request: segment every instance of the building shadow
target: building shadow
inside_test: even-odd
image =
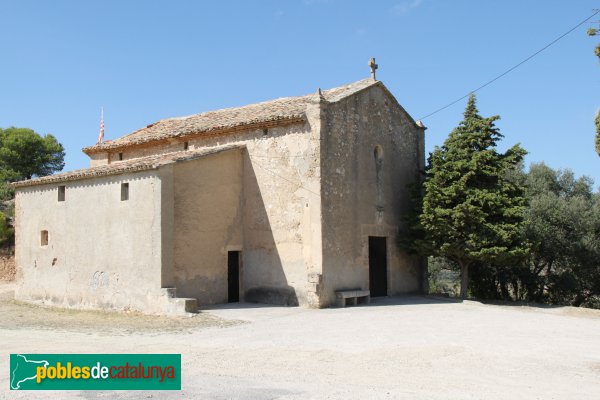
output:
[[[299,305],[298,296],[294,287],[289,284],[281,256],[278,249],[274,234],[280,234],[283,238],[287,233],[283,227],[272,224],[265,203],[265,196],[271,196],[270,201],[276,205],[271,208],[271,214],[281,213],[280,221],[285,219],[285,210],[279,208],[275,201],[281,196],[277,194],[281,187],[280,182],[273,182],[276,178],[263,168],[256,169],[246,149],[242,154],[243,160],[243,201],[242,205],[243,219],[243,247],[242,254],[241,299],[247,303],[295,306]],[[290,270],[299,266],[293,265],[303,261],[291,259],[287,266]],[[258,182],[257,171],[262,183],[263,191]]]

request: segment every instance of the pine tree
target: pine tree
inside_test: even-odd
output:
[[[472,93],[468,101],[463,120],[451,133],[442,147],[436,147],[430,157],[424,185],[424,194],[419,222],[423,235],[417,246],[424,254],[447,257],[461,267],[461,297],[466,298],[469,284],[469,267],[476,263],[482,265],[509,260],[526,254],[527,247],[522,240],[523,217],[526,201],[521,187],[509,179],[509,172],[519,167],[526,152],[517,144],[502,154],[496,151],[497,142],[503,137],[493,123],[499,116],[484,118],[478,114],[475,97]]]
[[[11,127],[4,129],[0,129],[0,181],[12,181],[26,179],[30,179],[35,176],[39,177],[49,175],[63,169],[65,153],[64,148],[56,139],[53,135],[49,134],[43,136],[28,128],[22,128]]]

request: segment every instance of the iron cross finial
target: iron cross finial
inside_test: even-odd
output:
[[[375,62],[375,58],[373,57],[371,57],[369,64],[369,65],[371,69],[371,78],[374,80],[376,80],[376,70],[378,69],[378,65]]]

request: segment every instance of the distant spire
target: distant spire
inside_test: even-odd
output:
[[[369,65],[371,69],[371,77],[375,82],[376,78],[376,74],[375,73],[378,68],[378,66],[375,62],[375,58],[373,57],[372,56],[369,62]]]
[[[104,139],[104,124],[103,111],[103,107],[101,107],[101,113],[100,130],[97,142],[97,144],[99,144],[103,143]]]

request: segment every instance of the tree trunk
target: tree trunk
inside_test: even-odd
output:
[[[460,296],[463,300],[467,298],[468,291],[469,277],[469,264],[467,263],[460,263],[461,271],[461,281]]]
[[[506,282],[502,282],[500,286],[501,289],[500,294],[500,298],[503,300],[508,300],[510,297],[510,295],[508,287]]]
[[[514,295],[512,300],[515,301],[519,301],[520,299],[520,292],[519,283],[517,280],[513,280],[512,284],[513,288],[513,293]]]
[[[546,274],[542,280],[541,279],[539,290],[538,301],[543,302],[544,293],[548,282],[551,275],[552,264],[551,260],[547,265],[547,269]]]
[[[581,293],[579,293],[575,298],[571,304],[572,306],[576,307],[580,307],[582,303],[586,300],[586,297]]]

